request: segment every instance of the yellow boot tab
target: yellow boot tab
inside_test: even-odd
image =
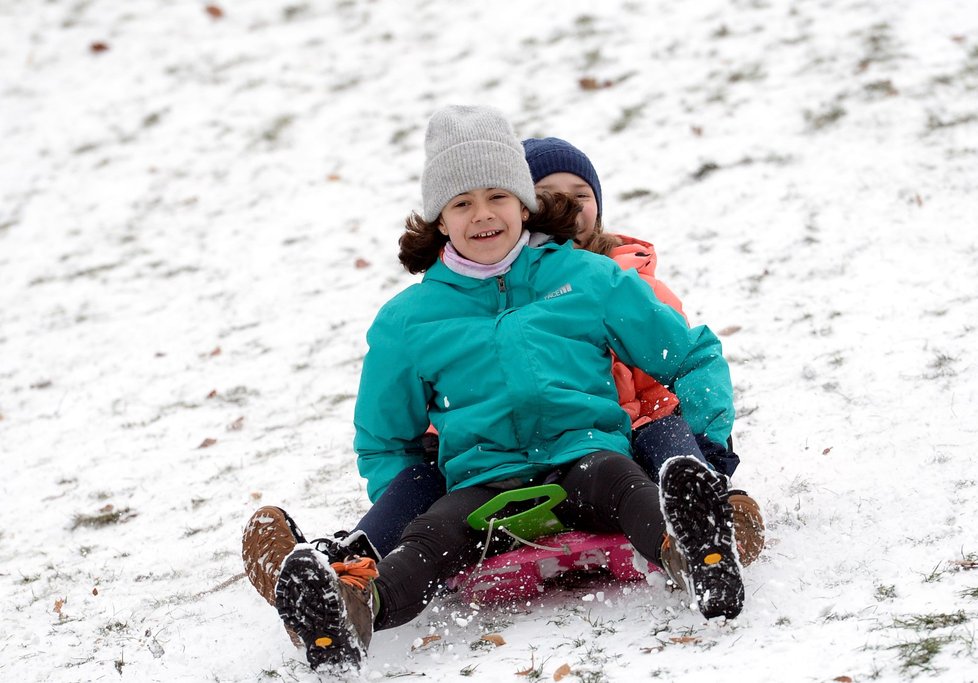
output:
[[[318,638],[313,642],[316,646],[325,648],[330,646],[333,642],[332,638],[326,636]]]
[[[703,560],[705,564],[710,565],[714,565],[718,563],[722,560],[722,555],[719,553],[712,553],[705,556],[704,560]]]

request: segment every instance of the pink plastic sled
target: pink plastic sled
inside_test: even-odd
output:
[[[606,570],[619,581],[634,581],[644,579],[658,568],[639,555],[623,534],[599,534],[576,531],[565,531],[551,509],[566,497],[566,493],[559,485],[549,484],[501,493],[469,516],[468,523],[478,530],[504,529],[520,539],[537,539],[531,544],[484,560],[479,564],[461,572],[449,582],[449,589],[460,591],[465,600],[488,604],[526,599],[543,593],[546,581],[566,572]],[[495,517],[508,503],[536,499],[547,498],[543,502],[522,513],[499,519]]]

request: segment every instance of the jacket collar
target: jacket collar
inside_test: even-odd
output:
[[[488,283],[495,287],[496,277],[482,280],[458,274],[446,266],[440,257],[434,265],[425,272],[422,282],[432,281],[445,283],[460,288],[473,289]],[[512,264],[509,272],[502,276],[507,278],[512,275],[518,278],[524,278],[531,265],[540,259],[544,252],[567,248],[567,244],[561,245],[549,241],[538,247],[525,246]]]

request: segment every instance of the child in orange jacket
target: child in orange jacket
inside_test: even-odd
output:
[[[550,137],[523,140],[525,154],[537,191],[569,194],[583,207],[578,219],[577,247],[611,257],[624,269],[635,269],[650,286],[659,300],[670,306],[686,320],[680,299],[673,291],[656,277],[657,258],[653,244],[632,237],[604,232],[602,221],[602,196],[599,178],[589,158],[579,149],[562,139]],[[674,394],[638,368],[630,368],[614,357],[612,370],[622,407],[632,419],[634,457],[654,478],[664,461],[675,453],[665,447],[667,443],[676,445],[676,435],[688,433],[683,442],[689,452],[706,461],[710,466],[730,477],[740,462],[728,444],[715,444],[701,435],[692,435],[681,418],[681,409]],[[759,527],[752,536],[762,533],[759,511],[754,500],[749,500],[755,518],[751,526]],[[754,558],[753,546],[763,545],[763,534],[749,543],[753,547],[744,554],[750,563]]]

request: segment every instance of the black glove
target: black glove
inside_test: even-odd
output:
[[[721,445],[714,442],[703,435],[696,435],[695,437],[697,444],[707,461],[716,471],[729,477],[731,477],[740,462],[740,458],[732,449],[732,436],[728,441],[727,446]]]
[[[437,434],[428,432],[421,437],[421,441],[425,456],[426,461],[430,464],[437,464],[438,460],[439,442],[439,438]]]

